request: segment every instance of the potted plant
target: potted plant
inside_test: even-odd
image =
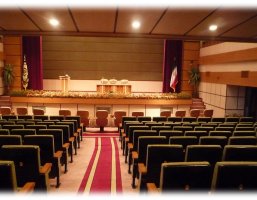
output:
[[[198,88],[200,81],[200,73],[198,67],[193,67],[188,71],[189,75],[189,84],[193,86],[193,92],[192,97],[193,97],[197,98],[198,96]]]
[[[6,94],[9,94],[10,92],[10,87],[12,84],[14,80],[13,66],[10,64],[6,64],[3,69],[3,82],[6,89]]]

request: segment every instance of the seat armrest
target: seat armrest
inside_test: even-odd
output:
[[[159,193],[159,189],[156,187],[155,183],[147,183],[147,191],[150,193]]]
[[[54,153],[54,157],[57,158],[61,158],[62,156],[63,151],[58,151]]]
[[[138,153],[136,151],[132,151],[132,158],[134,159],[138,159]]]
[[[29,193],[34,191],[35,183],[36,182],[27,182],[23,187],[19,189],[19,192],[22,193]]]
[[[52,163],[46,163],[45,165],[41,167],[40,172],[42,174],[46,174],[50,172],[51,171]]]
[[[147,172],[147,169],[144,164],[145,163],[138,163],[138,169],[139,173],[144,174],[148,173]]]
[[[128,149],[133,149],[133,144],[132,143],[128,143]]]
[[[125,137],[126,137],[126,133],[122,133],[122,136]]]
[[[65,145],[64,143],[62,147],[68,149],[70,145],[69,143],[65,143]]]
[[[126,142],[129,142],[129,138],[127,136],[125,139]]]
[[[70,137],[69,140],[70,142],[74,142],[75,138],[74,137]]]

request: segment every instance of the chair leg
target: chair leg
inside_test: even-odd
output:
[[[100,132],[104,132],[104,127],[100,126]]]

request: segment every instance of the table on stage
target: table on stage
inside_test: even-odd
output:
[[[117,93],[130,94],[131,92],[131,85],[127,85],[113,84],[98,84],[97,87],[97,92],[103,93],[114,92],[112,93]]]

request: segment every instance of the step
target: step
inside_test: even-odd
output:
[[[192,105],[204,105],[204,102],[192,102]]]
[[[195,102],[200,102],[198,101],[202,102],[202,98],[192,98],[192,101]]]
[[[205,105],[199,106],[192,106],[191,104],[190,109],[205,109],[207,107]]]

